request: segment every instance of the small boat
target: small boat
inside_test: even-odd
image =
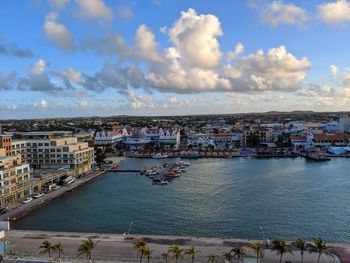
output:
[[[166,185],[169,183],[167,181],[158,179],[154,179],[152,182],[153,185]]]
[[[160,153],[158,153],[152,156],[153,159],[161,159],[168,158],[168,155],[163,155]]]
[[[110,171],[117,172],[119,167],[118,164],[114,164],[116,165],[113,165],[111,169],[110,170]]]

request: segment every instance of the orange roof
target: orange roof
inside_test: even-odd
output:
[[[314,139],[317,140],[327,140],[334,141],[345,140],[349,140],[350,136],[348,134],[342,133],[336,133],[334,134],[314,134]]]
[[[291,141],[306,141],[306,137],[298,135],[292,135],[291,137]]]

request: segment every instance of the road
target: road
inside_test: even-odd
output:
[[[51,232],[12,230],[6,235],[9,242],[9,248],[14,251],[17,257],[32,259],[47,259],[47,255],[39,255],[39,247],[44,240],[49,240],[53,243],[61,241],[64,250],[63,257],[63,261],[76,262],[87,262],[83,256],[77,258],[77,250],[82,241],[90,238],[98,243],[92,253],[93,259],[97,262],[138,262],[139,259],[133,250],[133,243],[141,236],[130,235],[127,239],[124,235],[112,234],[84,233]],[[249,244],[247,240],[208,238],[180,237],[178,236],[144,236],[145,240],[153,251],[150,262],[164,262],[160,255],[167,251],[170,245],[174,244],[178,244],[184,249],[192,245],[196,246],[197,249],[201,251],[198,255],[196,262],[207,262],[207,254],[212,253],[220,256],[217,263],[224,262],[221,256],[224,252],[227,252],[235,246],[239,244],[245,245]],[[274,251],[266,250],[262,263],[279,263],[279,258]],[[293,251],[293,254],[287,254],[283,257],[283,261],[300,262],[300,255],[299,251]],[[310,263],[317,262],[317,254],[312,254],[306,253],[304,257],[304,263]],[[323,254],[319,263],[331,263],[336,262],[332,256]],[[190,256],[186,256],[183,262],[191,262]],[[246,248],[247,254],[253,256],[253,252]],[[251,261],[246,260],[245,262],[257,262],[253,257]]]

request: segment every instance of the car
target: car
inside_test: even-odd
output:
[[[7,213],[7,211],[8,211],[6,207],[0,209],[0,213],[1,215]]]
[[[57,190],[62,186],[54,185],[54,187],[53,185],[51,189],[53,190]]]
[[[93,169],[96,171],[98,171],[101,170],[97,167]]]
[[[33,196],[35,199],[39,198],[45,194],[41,193],[37,193]]]
[[[34,199],[32,197],[28,197],[21,202],[24,204],[26,204],[32,201]]]

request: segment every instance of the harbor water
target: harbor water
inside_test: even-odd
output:
[[[301,158],[269,159],[246,159],[242,158],[222,159],[202,159],[188,160],[191,164],[183,175],[167,185],[153,185],[149,178],[132,173],[108,173],[85,185],[49,203],[12,224],[12,228],[19,229],[62,231],[119,233],[127,232],[132,221],[131,233],[142,234],[179,235],[213,237],[227,237],[249,239],[278,238],[291,240],[299,236],[309,239],[315,236],[320,236],[328,242],[350,242],[350,159],[337,158],[327,162],[312,162]],[[167,162],[172,163],[178,159],[127,159],[121,162],[121,168],[144,169]]]

